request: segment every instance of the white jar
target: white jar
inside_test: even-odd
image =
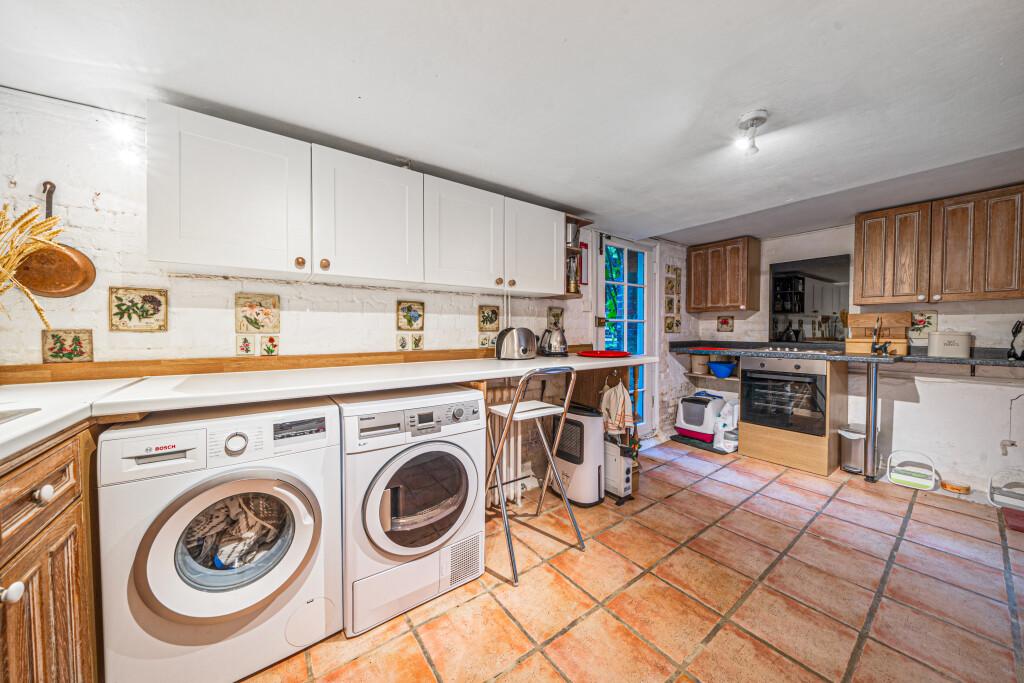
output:
[[[969,358],[971,354],[972,336],[970,332],[946,331],[930,331],[928,335],[928,356],[939,357]]]

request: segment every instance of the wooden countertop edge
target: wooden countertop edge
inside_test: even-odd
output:
[[[90,417],[66,427],[26,448],[16,452],[5,458],[0,463],[0,478],[43,454],[68,439],[99,424],[96,419]]]

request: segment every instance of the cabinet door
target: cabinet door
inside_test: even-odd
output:
[[[429,176],[424,177],[424,233],[425,279],[429,283],[485,290],[502,290],[504,283],[504,196]]]
[[[1,610],[3,646],[0,650],[0,671],[2,680],[21,683],[65,682],[88,682],[96,680],[94,657],[95,641],[93,629],[94,618],[92,596],[93,586],[89,570],[88,530],[83,505],[80,500],[58,517],[0,571],[0,586],[7,587],[18,581],[24,583],[25,591],[19,602],[3,604]]]
[[[927,203],[857,215],[854,252],[854,297],[857,304],[920,302],[926,301],[929,287],[930,207]]]
[[[163,104],[150,103],[147,130],[148,166],[148,252],[150,259],[177,264],[188,272],[299,277],[310,272],[311,240],[310,203],[310,144]]]
[[[707,310],[720,310],[727,308],[727,281],[728,277],[726,257],[726,251],[723,244],[719,243],[707,247],[707,270],[708,274],[707,305]]]
[[[369,279],[421,283],[424,277],[423,242],[423,174],[321,146],[313,146],[313,203],[313,271],[318,280]]]
[[[708,267],[708,252],[706,248],[699,247],[695,248],[688,248],[687,289],[687,312],[699,312],[708,310],[708,286],[709,282]]]
[[[747,305],[746,297],[747,287],[747,249],[746,240],[740,239],[724,243],[725,269],[724,282],[725,286],[724,301],[724,308],[732,310],[744,310]]]
[[[512,293],[543,295],[559,295],[565,292],[565,213],[505,197],[504,204],[505,243],[504,267],[507,286]]]

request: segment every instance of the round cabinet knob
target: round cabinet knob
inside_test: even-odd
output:
[[[24,582],[18,581],[11,584],[9,587],[5,588],[0,587],[0,602],[7,604],[10,604],[19,602],[24,594],[25,590]]]
[[[932,300],[934,301],[938,301],[942,298],[940,294],[936,294],[932,296]]]
[[[294,263],[297,269],[301,269],[305,267],[306,263],[306,259],[301,256],[295,258]]]
[[[746,310],[746,305],[740,305],[739,308],[741,310]]]
[[[759,365],[760,368],[765,368],[766,366],[767,365],[763,362],[760,362]]]
[[[916,296],[918,301],[922,301],[926,300],[926,296],[924,294],[920,294]]]
[[[55,496],[55,489],[51,484],[46,484],[33,492],[32,496],[35,502],[40,506],[44,506],[52,501]]]
[[[453,410],[452,417],[453,421],[460,421],[464,415],[464,410],[461,408],[456,408]]]
[[[801,369],[801,365],[799,364],[794,364],[794,370],[799,370]]]
[[[331,266],[331,261],[325,258],[320,260],[319,267],[320,265],[321,270],[329,270]]]
[[[499,277],[495,279],[495,284],[497,285],[501,285],[504,283],[504,279],[500,277]]]
[[[248,438],[244,433],[236,432],[226,437],[224,445],[225,453],[231,456],[236,456],[242,454],[248,446]]]
[[[508,284],[509,284],[510,287],[515,287],[516,285],[516,281],[515,279],[511,279]]]

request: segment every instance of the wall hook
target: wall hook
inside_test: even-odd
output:
[[[42,186],[45,202],[45,214],[44,218],[51,218],[53,211],[53,196],[56,186],[52,181],[44,181]]]

